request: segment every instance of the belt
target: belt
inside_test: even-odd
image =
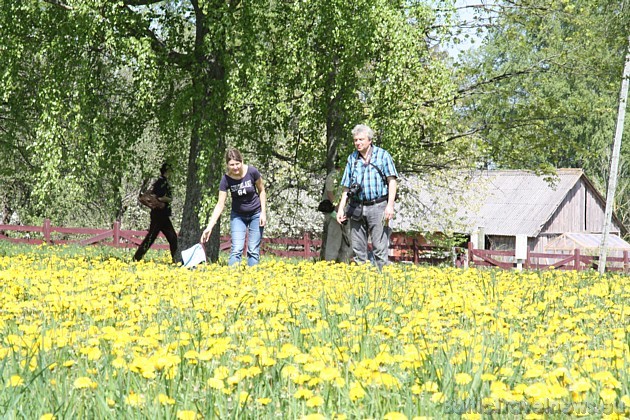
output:
[[[365,206],[369,206],[383,202],[387,200],[388,199],[388,195],[383,195],[385,196],[382,196],[373,200],[363,200],[361,203]]]

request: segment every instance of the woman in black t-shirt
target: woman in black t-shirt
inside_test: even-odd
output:
[[[247,254],[247,260],[249,267],[258,264],[260,257],[260,245],[266,220],[266,194],[262,178],[257,168],[243,164],[242,156],[238,150],[231,148],[226,151],[225,159],[227,166],[227,172],[222,178],[220,183],[218,200],[207,227],[202,233],[201,242],[205,243],[210,237],[213,229],[224,209],[227,196],[229,190],[232,200],[230,219],[231,241],[231,250],[228,265],[241,263],[246,234],[248,239]]]

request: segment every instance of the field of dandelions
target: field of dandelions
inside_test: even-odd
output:
[[[630,414],[630,278],[622,275],[599,276],[594,272],[524,272],[390,265],[381,274],[370,267],[266,258],[255,268],[211,264],[192,270],[168,264],[166,255],[151,251],[147,262],[129,263],[131,253],[114,255],[97,248],[32,247],[12,248],[3,244],[0,254],[0,418],[18,419],[124,418],[129,419],[239,419],[243,418],[314,419],[529,418],[560,418],[569,415],[590,418],[627,418]]]

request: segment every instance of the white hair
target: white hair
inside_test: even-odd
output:
[[[375,132],[368,126],[363,124],[358,124],[353,128],[351,132],[354,138],[355,137],[360,133],[366,133],[369,139],[369,140],[373,140]]]

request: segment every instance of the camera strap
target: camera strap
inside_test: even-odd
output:
[[[387,178],[382,170],[377,166],[373,163],[371,161],[372,154],[370,151],[370,154],[366,160],[366,165],[364,166],[371,166],[376,169],[382,179],[383,183],[386,188],[388,188]],[[353,174],[357,164],[359,162],[359,158],[357,158],[354,163],[353,168]],[[366,180],[365,179],[365,173],[367,172],[367,168],[363,173],[362,181]],[[351,179],[353,178],[351,175]]]
[[[386,177],[381,169],[377,166],[370,162],[369,165],[370,165],[375,168],[380,175],[386,188],[388,188],[387,178]]]

